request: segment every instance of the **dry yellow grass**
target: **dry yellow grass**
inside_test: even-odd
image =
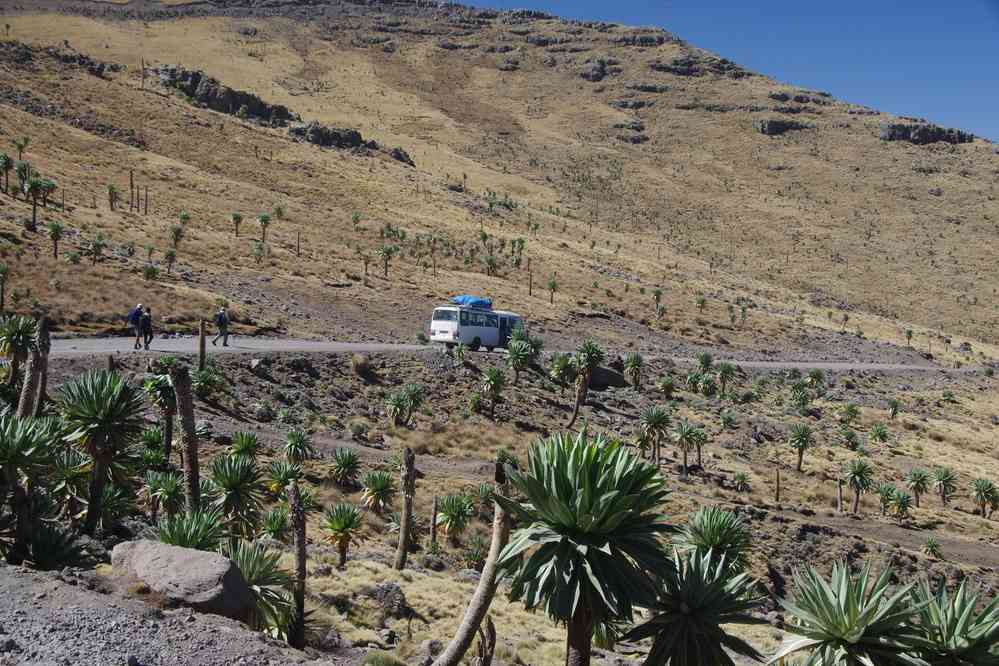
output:
[[[500,73],[493,55],[442,51],[430,40],[395,33],[396,53],[353,46],[349,34],[322,34],[320,28],[289,20],[203,18],[152,22],[101,22],[73,16],[27,15],[12,17],[12,35],[39,44],[69,42],[81,51],[131,67],[109,83],[78,74],[57,93],[55,80],[22,82],[56,97],[81,101],[103,116],[138,130],[150,147],[144,153],[13,112],[0,121],[3,133],[28,132],[37,139],[29,157],[67,186],[76,209],[67,222],[162,246],[181,209],[192,214],[192,237],[182,245],[180,260],[199,270],[196,286],[209,292],[226,290],[224,278],[268,272],[294,295],[321,291],[325,280],[361,271],[352,246],[375,248],[383,222],[472,242],[481,228],[494,237],[526,237],[536,285],[534,298],[524,297],[525,270],[506,269],[499,278],[448,260],[436,280],[425,280],[412,257],[402,256],[388,282],[372,277],[376,290],[351,290],[343,299],[368,308],[387,292],[431,303],[457,291],[485,291],[501,303],[514,303],[535,321],[563,322],[569,310],[614,307],[635,320],[652,316],[650,289],[661,285],[671,334],[710,342],[719,329],[693,325],[696,295],[709,296],[709,325],[726,323],[725,304],[744,296],[764,307],[750,311],[750,326],[722,331],[737,346],[788,336],[805,325],[834,328],[825,318],[828,307],[808,305],[810,293],[857,305],[849,322],[870,337],[898,343],[901,329],[918,328],[916,343],[939,327],[990,340],[990,262],[982,254],[993,234],[985,221],[998,212],[989,195],[995,184],[978,185],[992,159],[981,144],[942,149],[880,144],[872,120],[846,115],[844,106],[823,107],[819,130],[772,140],[749,130],[752,113],[674,109],[681,103],[762,104],[779,85],[760,76],[736,81],[654,75],[644,64],[653,57],[668,59],[683,50],[673,43],[648,51],[599,44],[596,49],[620,60],[626,74],[594,87],[575,74],[584,55],[553,69],[541,64],[545,51],[520,43],[498,24],[481,31],[476,42],[512,41],[521,70]],[[137,91],[139,60],[154,64],[180,62],[326,123],[355,127],[386,145],[403,145],[418,163],[415,172],[393,162],[316,150],[218,114],[195,110],[180,100]],[[622,144],[608,128],[635,115],[608,107],[627,82],[667,78],[674,89],[639,114],[653,140],[641,148]],[[101,211],[103,183],[122,182],[130,168],[152,189],[155,213],[125,232]],[[253,240],[232,242],[227,216],[234,209],[249,216],[277,205],[285,207],[289,218],[273,225],[272,256],[258,267],[253,258]],[[494,214],[484,211],[486,189],[514,198],[519,208]],[[942,269],[918,251],[931,243],[960,275],[936,280]],[[927,224],[963,215],[961,233],[928,234]],[[925,194],[927,176],[913,172],[912,162],[940,170],[928,183],[946,190],[943,198]],[[561,288],[552,309],[543,284],[556,271]],[[443,184],[465,178],[471,193],[448,192]],[[542,33],[564,30],[560,24],[542,21],[533,28]],[[893,313],[908,325],[866,314],[862,310]],[[352,232],[349,218],[361,212],[364,231]],[[291,252],[301,231],[307,260]],[[256,316],[274,321],[274,310],[253,307]],[[370,20],[359,18],[354,35],[371,30]],[[237,30],[250,25],[259,31],[250,39]],[[849,264],[829,264],[829,255],[847,257]],[[528,221],[542,225],[537,237],[528,232]],[[599,267],[621,272],[612,278],[594,271]],[[248,218],[245,237],[258,231]],[[98,210],[86,209],[96,195]]]

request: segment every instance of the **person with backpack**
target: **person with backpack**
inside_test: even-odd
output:
[[[219,332],[211,342],[214,347],[219,339],[221,338],[223,347],[228,347],[228,330],[229,320],[226,309],[223,305],[215,315],[215,323]]]
[[[141,303],[138,303],[129,313],[127,319],[127,323],[135,339],[133,348],[137,350],[141,348],[142,333],[140,327],[141,319],[143,312],[143,307]]]
[[[141,316],[140,323],[140,327],[145,351],[149,351],[149,345],[153,338],[153,328],[150,308],[147,306]]]

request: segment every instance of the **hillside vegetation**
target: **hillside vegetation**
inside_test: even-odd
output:
[[[993,246],[996,232],[999,155],[985,142],[919,144],[878,138],[885,115],[815,92],[792,88],[701,51],[662,31],[568,22],[542,16],[409,6],[283,5],[275,10],[148,4],[123,7],[72,5],[62,14],[23,12],[9,17],[11,38],[123,67],[99,76],[43,52],[6,46],[0,74],[8,98],[0,127],[5,137],[31,136],[26,158],[64,190],[68,211],[42,210],[41,217],[64,223],[70,245],[85,246],[100,231],[115,251],[91,271],[49,260],[44,233],[21,239],[36,252],[13,258],[12,286],[36,265],[53,277],[32,287],[32,297],[48,304],[66,296],[65,319],[70,327],[117,317],[134,297],[100,302],[116,283],[127,292],[151,291],[161,310],[189,320],[202,303],[225,297],[250,321],[315,333],[412,336],[434,302],[455,292],[478,291],[520,308],[537,321],[570,323],[574,314],[601,311],[666,330],[672,337],[761,347],[763,338],[791,338],[801,323],[899,342],[905,329],[914,328],[919,346],[940,353],[926,337],[941,333],[992,342],[995,319]],[[384,148],[320,149],[255,120],[200,108],[178,90],[162,85],[156,67],[175,63],[330,127],[355,129]],[[150,197],[148,214],[128,213],[129,172]],[[163,261],[182,211],[188,220],[169,276]],[[140,284],[147,243],[160,270],[156,288]],[[744,305],[749,309],[749,329],[718,331]],[[11,233],[30,207],[4,199]],[[267,247],[257,248],[260,212],[271,214]],[[378,249],[398,245],[386,279]],[[113,183],[126,201],[110,212],[106,188]],[[652,292],[663,289],[664,317],[656,322]],[[394,145],[405,149],[416,168],[388,156]],[[245,217],[237,240],[229,217],[234,211]],[[698,295],[706,297],[709,317],[695,310]],[[131,258],[115,250],[130,242],[136,249]],[[555,275],[555,307],[546,286]],[[29,90],[37,104],[17,98]]]
[[[662,648],[678,618],[704,620],[685,665],[712,663],[724,644],[743,664],[817,623],[823,649],[841,649],[857,663],[957,663],[934,618],[917,612],[933,588],[950,592],[936,602],[977,619],[954,629],[986,664],[997,659],[999,479],[996,312],[999,151],[981,138],[777,82],[659,30],[567,21],[532,11],[502,12],[420,2],[69,2],[37,0],[5,15],[0,55],[0,379],[0,579],[2,651],[79,663],[256,660],[321,665],[589,665],[605,666],[678,664],[680,648]],[[207,619],[109,555],[115,545],[142,539],[234,565],[252,587],[237,617]],[[477,293],[524,314],[529,325],[503,352],[359,344],[423,342],[431,308],[457,293]],[[157,332],[191,333],[224,302],[234,319],[234,348],[198,360],[191,336],[132,353],[129,339],[48,340],[123,333],[125,314],[138,302],[151,306]],[[469,602],[491,618],[450,663],[440,654],[462,623]],[[899,612],[876,624],[856,607],[924,579],[930,581],[889,602]],[[291,353],[297,338],[332,338],[339,353]],[[823,620],[807,619],[809,593],[841,607]],[[702,583],[715,591],[707,605],[690,598]]]

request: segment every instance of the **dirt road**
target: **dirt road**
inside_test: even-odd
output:
[[[206,349],[209,354],[224,353],[258,354],[268,352],[305,353],[342,353],[413,352],[426,350],[433,347],[416,345],[308,340],[285,338],[247,337],[235,337],[228,347],[214,346],[207,342]],[[796,368],[802,370],[817,368],[828,371],[917,372],[972,372],[977,368],[970,366],[955,370],[928,362],[921,364],[880,363],[823,360],[811,362],[772,360],[743,360],[716,355],[715,362],[729,361],[747,369],[785,369]],[[74,357],[96,355],[139,353],[132,348],[132,338],[116,337],[54,339],[51,354],[56,357]],[[170,354],[197,353],[197,339],[191,336],[154,339],[149,353]],[[676,364],[689,365],[696,361],[690,358],[669,356]]]

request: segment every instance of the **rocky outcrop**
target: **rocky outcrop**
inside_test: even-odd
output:
[[[116,574],[134,578],[148,586],[153,591],[163,595],[175,602],[201,611],[244,621],[255,604],[254,596],[238,567],[230,560],[219,554],[174,546],[150,540],[139,540],[118,544],[112,551],[112,566]]]
[[[325,148],[383,150],[375,140],[367,140],[355,129],[331,127],[315,121],[302,122],[299,116],[282,105],[271,105],[252,93],[232,89],[199,70],[189,70],[176,65],[165,65],[155,70],[164,86],[179,90],[185,94],[195,103],[216,111],[249,119],[274,127],[285,127],[292,138]],[[389,157],[410,166],[415,166],[411,157],[400,147],[384,150]]]
[[[457,51],[458,50],[472,50],[478,48],[479,44],[463,44],[454,42],[447,40],[445,40],[438,43],[438,48],[445,50]]]
[[[389,150],[389,156],[398,161],[415,168],[415,163],[406,151],[400,147],[396,147]]]
[[[637,110],[648,107],[654,106],[655,102],[654,101],[642,100],[625,99],[621,100],[616,100],[609,102],[610,106],[618,109],[627,110]]]
[[[895,121],[886,121],[881,123],[879,138],[884,141],[904,141],[919,145],[923,145],[938,142],[944,142],[952,144],[969,143],[975,139],[973,134],[961,130],[950,128],[944,128],[930,123]]]
[[[122,66],[115,63],[107,63],[98,61],[84,54],[73,51],[61,51],[50,47],[47,52],[62,63],[79,67],[86,70],[91,75],[103,78],[110,72],[117,72],[122,70]]]
[[[507,58],[502,62],[497,65],[497,66],[500,71],[510,72],[519,70],[520,64],[518,59],[512,58]]]
[[[644,83],[634,83],[626,86],[629,90],[648,93],[658,94],[667,93],[670,89],[670,86],[664,84]]]
[[[822,110],[807,106],[779,105],[772,108],[774,112],[792,115],[796,115],[801,113],[822,114]]]
[[[66,41],[63,48],[48,47],[44,48],[30,45],[14,40],[0,42],[0,61],[10,63],[18,67],[32,67],[40,59],[53,59],[65,65],[85,70],[90,74],[104,79],[108,73],[118,72],[124,69],[120,64],[114,63],[101,62],[85,54],[73,50]]]
[[[665,33],[660,33],[656,34],[633,34],[623,35],[613,39],[613,43],[623,46],[650,47],[660,46],[670,41],[674,41],[675,37]]]
[[[224,113],[254,120],[273,126],[285,126],[289,121],[298,120],[298,116],[282,105],[272,105],[265,102],[255,94],[230,88],[199,70],[189,70],[177,65],[163,65],[155,71],[163,86],[180,90],[198,104],[207,108]]]
[[[76,108],[68,109],[34,95],[30,91],[0,86],[0,103],[36,116],[62,122],[105,139],[121,143],[138,148],[145,148],[145,141],[133,129],[119,127],[103,120],[87,109]]]
[[[622,70],[618,65],[618,61],[614,59],[595,58],[586,61],[584,69],[580,72],[580,76],[586,80],[593,82],[598,82],[603,80],[606,76],[619,74]]]
[[[321,147],[346,149],[364,147],[377,148],[377,144],[373,142],[366,142],[358,131],[353,129],[329,127],[316,121],[305,123],[297,123],[289,127],[289,135]]]
[[[762,134],[769,136],[781,135],[789,131],[808,129],[813,126],[792,120],[769,118],[771,119],[759,119],[754,122],[755,129]]]
[[[649,137],[647,135],[639,133],[633,134],[621,134],[616,137],[619,141],[637,145],[645,143],[649,141]]]
[[[637,132],[642,132],[645,130],[645,126],[643,122],[639,120],[633,120],[628,122],[615,123],[612,127],[615,129],[625,129]]]
[[[669,73],[680,76],[696,77],[710,75],[716,75],[739,79],[753,74],[727,59],[712,57],[698,57],[692,54],[688,54],[672,59],[669,63],[658,60],[651,62],[649,67],[655,71]]]

